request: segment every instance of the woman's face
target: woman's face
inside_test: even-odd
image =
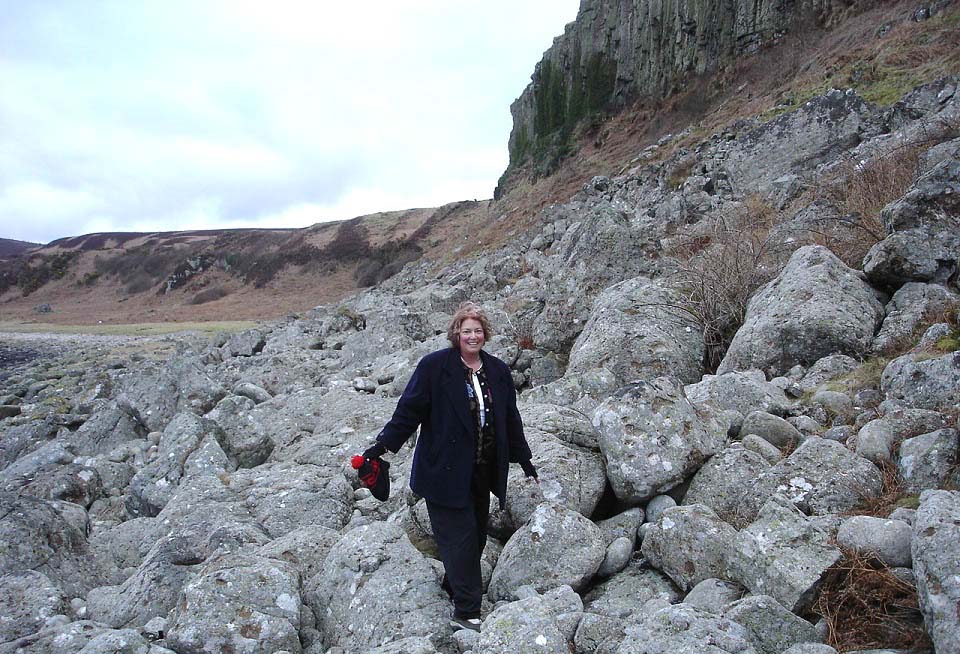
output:
[[[468,318],[463,320],[460,326],[459,337],[460,350],[462,355],[473,354],[478,354],[485,342],[483,328],[481,322],[475,319]]]

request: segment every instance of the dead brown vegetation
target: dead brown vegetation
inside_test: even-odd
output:
[[[813,610],[825,619],[828,627],[827,643],[842,652],[877,648],[903,650],[929,650],[932,645],[924,629],[915,586],[899,578],[874,556],[845,551],[842,559],[825,573],[818,600]]]
[[[678,267],[674,275],[682,294],[680,302],[670,308],[696,323],[703,331],[705,345],[704,366],[708,372],[715,371],[745,317],[748,300],[754,292],[779,272],[790,251],[771,239],[771,230],[780,220],[778,213],[757,197],[749,197],[739,211],[719,218],[705,230],[699,225],[676,238],[669,253],[676,259]]]

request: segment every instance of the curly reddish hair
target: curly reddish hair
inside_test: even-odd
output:
[[[459,305],[458,309],[452,318],[448,326],[447,333],[447,337],[453,348],[459,348],[459,338],[460,328],[464,320],[469,319],[473,319],[480,322],[484,333],[484,341],[489,340],[493,334],[493,329],[490,322],[481,306],[471,301],[465,301]]]

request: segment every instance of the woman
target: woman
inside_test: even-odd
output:
[[[454,626],[479,631],[482,590],[480,558],[485,543],[491,491],[504,507],[509,462],[518,462],[528,477],[537,478],[516,404],[516,394],[508,365],[481,349],[492,332],[489,321],[479,305],[465,301],[451,319],[447,333],[451,347],[426,355],[419,363],[397,405],[393,416],[364,455],[370,459],[381,455],[388,449],[395,453],[419,426],[420,434],[413,458],[410,485],[413,492],[424,498],[445,571],[443,586],[454,602]]]

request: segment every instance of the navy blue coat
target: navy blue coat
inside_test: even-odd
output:
[[[437,504],[454,508],[470,506],[470,487],[476,449],[477,429],[469,407],[460,350],[451,347],[427,355],[419,362],[400,399],[392,417],[376,439],[395,454],[419,426],[420,434],[414,454],[410,482],[412,492]],[[491,481],[491,489],[504,507],[509,462],[530,461],[531,452],[524,436],[522,422],[516,404],[516,393],[508,366],[501,360],[481,350],[480,354],[493,399],[493,422],[496,439],[497,460],[496,464],[497,478]]]

